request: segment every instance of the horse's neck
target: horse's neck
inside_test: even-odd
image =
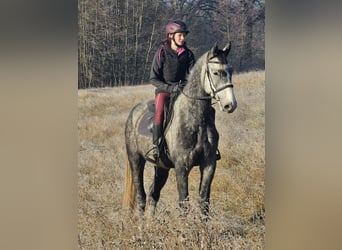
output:
[[[181,93],[176,101],[178,103],[175,105],[180,105],[180,108],[178,110],[184,118],[182,122],[189,124],[187,125],[193,124],[195,125],[202,124],[205,118],[208,114],[210,108],[211,102],[210,100],[199,100],[195,97],[201,97],[205,96],[205,92],[202,85],[204,80],[205,74],[205,69],[202,62],[198,61],[192,70],[189,76],[187,85],[184,87],[183,91],[185,94]],[[193,97],[195,98],[189,98],[189,96]]]

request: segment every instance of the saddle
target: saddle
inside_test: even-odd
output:
[[[147,103],[147,111],[143,116],[138,126],[138,132],[142,135],[148,136],[152,136],[153,129],[153,125],[155,113],[155,101],[150,99]],[[173,113],[173,106],[176,99],[179,93],[172,93],[169,101],[165,103],[164,108],[164,113],[163,130],[162,137],[163,139],[168,126],[170,123],[172,119]]]
[[[148,108],[146,113],[143,116],[138,126],[138,132],[142,135],[149,136],[147,137],[152,137],[153,127],[155,112],[155,105],[154,100],[149,100],[147,104]],[[163,127],[164,129],[167,125],[170,119],[168,119],[169,107],[168,105],[165,105],[164,110],[164,118]],[[161,136],[164,136],[164,132],[163,135]]]
[[[158,167],[161,167],[169,169],[174,167],[173,163],[169,160],[168,156],[169,154],[167,146],[165,139],[165,134],[172,119],[173,115],[173,105],[176,98],[176,95],[171,95],[170,100],[165,103],[164,110],[164,114],[163,129],[161,137],[161,141],[159,147],[159,151],[160,153],[159,158]],[[147,136],[152,137],[155,112],[155,104],[154,100],[149,100],[147,104],[147,112],[143,116],[138,126],[138,132],[143,135]],[[145,159],[150,162],[154,163],[154,160],[149,157],[148,156],[153,149],[152,147],[150,150],[146,152]]]

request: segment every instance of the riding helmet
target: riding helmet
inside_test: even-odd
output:
[[[171,21],[166,25],[166,29],[165,30],[166,36],[168,36],[168,34],[180,33],[184,33],[183,32],[187,34],[190,32],[187,27],[187,26],[184,22],[179,20],[174,20],[176,21]]]

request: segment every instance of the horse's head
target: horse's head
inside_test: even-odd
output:
[[[207,54],[206,69],[204,89],[210,96],[215,99],[219,102],[220,110],[231,113],[236,109],[237,103],[234,94],[232,81],[232,68],[229,64],[227,58],[229,52],[231,47],[230,41],[222,50],[218,49],[217,43]]]

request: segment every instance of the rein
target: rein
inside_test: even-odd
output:
[[[211,96],[206,96],[198,97],[194,97],[190,96],[183,91],[183,89],[181,89],[181,93],[185,95],[187,98],[195,100],[208,100],[214,98]]]

